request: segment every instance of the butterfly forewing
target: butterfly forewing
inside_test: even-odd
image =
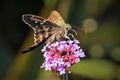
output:
[[[49,17],[48,16],[48,20],[60,26],[61,27],[66,23],[64,21],[60,14],[56,11],[52,11]]]

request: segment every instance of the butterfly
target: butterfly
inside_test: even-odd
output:
[[[22,16],[22,18],[23,22],[30,26],[34,31],[34,45],[33,45],[27,49],[22,51],[22,53],[25,53],[30,51],[36,48],[43,43],[47,43],[46,44],[49,42],[52,43],[56,41],[60,41],[64,39],[64,38],[69,39],[70,39],[68,36],[68,32],[71,28],[72,31],[71,25],[68,24],[64,22],[63,18],[61,16],[58,12],[54,10],[55,11],[52,11],[49,17],[47,18],[49,19],[46,19],[42,17],[30,14],[26,14]],[[73,31],[75,32],[74,29]]]

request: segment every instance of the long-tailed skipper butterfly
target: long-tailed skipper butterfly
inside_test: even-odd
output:
[[[52,11],[49,17],[47,18],[49,19],[46,19],[42,17],[30,14],[26,14],[22,16],[22,18],[23,22],[24,22],[31,27],[34,31],[34,45],[33,45],[27,49],[21,52],[24,53],[25,53],[34,49],[40,45],[45,42],[46,43],[50,42],[51,43],[56,41],[60,41],[64,38],[65,38],[69,39],[68,34],[68,32],[71,28],[72,27],[68,24],[66,24],[60,14],[56,11]]]

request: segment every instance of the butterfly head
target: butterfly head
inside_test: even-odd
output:
[[[68,30],[72,29],[71,28],[71,25],[66,23],[66,25],[65,23],[63,27]]]

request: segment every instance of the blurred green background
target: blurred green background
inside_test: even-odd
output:
[[[77,30],[78,34],[77,39],[79,39],[80,40],[82,49],[85,51],[86,56],[87,57],[83,59],[82,58],[80,63],[73,65],[70,70],[73,73],[69,74],[69,80],[120,80],[120,0],[1,0],[0,5],[0,80],[62,80],[58,76],[51,72],[40,69],[40,67],[44,59],[43,58],[41,51],[41,46],[35,50],[23,55],[19,53],[21,50],[26,48],[33,44],[33,30],[25,24],[22,21],[21,16],[24,14],[28,14],[28,13],[42,16],[43,17],[47,18],[52,10],[56,10],[61,14],[65,21],[72,25],[74,29],[75,28],[78,28]],[[87,32],[87,34],[82,33],[79,28],[81,27],[84,27]]]

